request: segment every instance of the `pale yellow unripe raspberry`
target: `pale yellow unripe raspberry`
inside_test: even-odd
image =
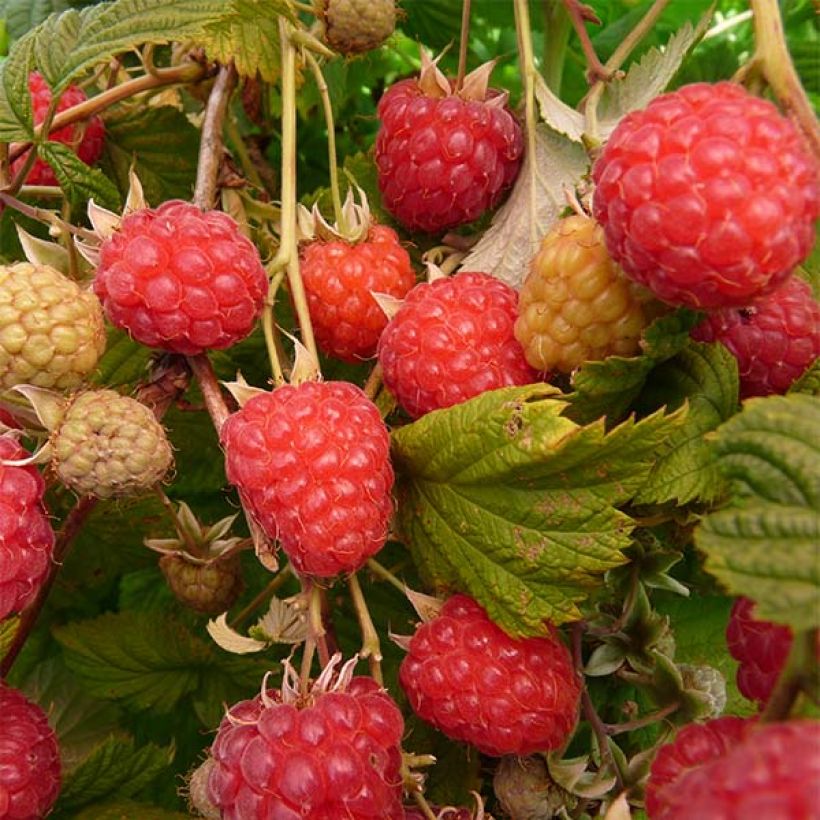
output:
[[[65,390],[78,387],[95,368],[106,346],[106,334],[101,304],[95,295],[49,266],[20,262],[9,266],[0,266],[0,388],[9,388],[22,384]]]
[[[325,0],[323,7],[323,17],[325,24],[325,40],[335,50],[343,54],[357,54],[377,48],[393,33],[396,21],[396,9],[394,0]]]
[[[629,280],[608,254],[604,241],[603,231],[595,221],[585,216],[573,215],[559,221],[543,240],[520,293],[515,333],[530,365],[538,370],[568,373],[587,361],[599,360],[611,355],[628,356],[638,354],[642,330],[662,309],[647,290]]]
[[[172,451],[164,429],[148,407],[136,400],[106,389],[83,392],[70,398],[51,437],[52,463],[59,480],[80,495],[92,495],[102,499],[133,495],[150,488],[164,478],[172,463]]]

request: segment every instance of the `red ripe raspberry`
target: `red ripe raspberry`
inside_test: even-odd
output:
[[[420,626],[410,641],[408,653],[400,667],[399,680],[415,713],[451,738],[471,743],[488,756],[525,755],[559,747],[575,727],[581,688],[568,651],[555,633],[549,638],[513,639],[492,622],[480,605],[465,595],[455,595],[445,603],[439,615]]]
[[[39,820],[47,815],[59,792],[61,767],[57,738],[41,708],[28,700],[18,691],[0,681],[0,777],[0,820]]]
[[[754,602],[742,597],[735,600],[727,627],[726,636],[729,653],[738,661],[737,686],[743,696],[758,703],[762,708],[768,700],[784,665],[792,644],[793,636],[789,627],[753,618]]]
[[[514,335],[518,295],[510,286],[484,273],[462,272],[452,277],[416,285],[382,334],[378,350],[385,385],[392,391],[403,408],[414,418],[436,409],[452,406],[486,391],[507,386],[529,384],[539,377],[525,359],[524,352]]]
[[[478,99],[465,99],[451,93],[445,95],[441,87],[433,84],[431,89],[438,97],[426,94],[424,80],[405,79],[390,87],[380,100],[377,113],[381,122],[375,149],[379,186],[385,206],[407,229],[435,233],[473,221],[498,203],[517,175],[523,153],[523,139],[520,125],[506,106],[506,94],[490,88]],[[442,77],[442,84],[451,85]]]
[[[397,820],[404,817],[401,804],[402,786],[400,744],[404,728],[403,717],[393,700],[370,678],[355,676],[345,690],[312,694],[307,705],[281,702],[279,694],[273,692],[236,704],[223,720],[211,750],[214,761],[208,784],[209,800],[222,811],[223,820],[301,820],[305,817],[327,820],[346,818],[379,818]]]
[[[750,727],[743,738],[732,741],[723,754],[684,772],[655,796],[652,810],[647,811],[651,820],[690,820],[694,818],[719,818],[723,820],[746,820],[750,818],[794,820],[810,820],[819,816],[817,784],[820,780],[820,722],[805,719]]]
[[[723,756],[742,741],[749,729],[750,723],[747,719],[731,716],[725,716],[703,723],[688,724],[678,732],[673,740],[660,748],[654,758],[646,788],[646,811],[651,818],[660,817],[667,803],[666,790],[671,786],[673,790],[678,780],[692,770]]]
[[[5,460],[17,460],[25,458],[29,455],[12,436],[0,436],[0,620],[25,608],[35,597],[48,571],[54,546],[54,533],[48,520],[43,502],[45,483],[34,466],[12,466],[1,464]]]
[[[127,331],[141,344],[188,355],[195,355],[205,350],[227,348],[250,334],[262,310],[267,292],[268,281],[255,246],[241,234],[235,221],[229,215],[215,211],[204,212],[190,203],[174,200],[166,202],[156,209],[143,208],[124,218],[118,231],[102,244],[94,288],[111,322]]]
[[[389,459],[389,434],[377,408],[357,386],[343,382],[307,382],[297,386],[285,386],[253,397],[223,425],[221,436],[226,455],[227,478],[238,487],[246,503],[270,537],[278,539],[297,571],[322,578],[355,571],[384,545],[392,509],[391,492],[394,476]]]
[[[101,157],[104,141],[104,126],[100,117],[94,116],[85,121],[64,127],[50,133],[49,140],[65,144],[72,148],[81,160],[88,165],[92,165]],[[42,124],[52,99],[51,90],[43,76],[38,71],[30,72],[28,83],[32,106],[32,111],[35,124]],[[44,185],[53,186],[58,184],[53,169],[45,162],[38,158],[34,163],[26,178],[26,183],[30,185]],[[55,113],[61,112],[85,101],[87,97],[83,90],[72,84],[61,95]],[[26,151],[11,164],[12,176],[21,169],[30,151]]]
[[[820,305],[813,297],[809,284],[795,277],[791,277],[771,295],[755,302],[747,308],[718,311],[709,315],[691,334],[697,341],[722,342],[737,359],[740,379],[740,393],[742,398],[785,393],[820,354]]]
[[[365,241],[353,245],[341,240],[312,242],[302,249],[301,271],[317,343],[325,353],[345,361],[356,362],[373,356],[380,336],[388,321],[384,312],[372,296],[371,292],[384,293],[400,299],[414,286],[415,280],[408,253],[400,244],[397,234],[387,226],[373,225]]]
[[[774,290],[810,251],[814,236],[813,224],[820,211],[818,192],[818,168],[795,127],[770,103],[729,82],[693,84],[654,99],[645,110],[628,114],[614,130],[592,171],[595,183],[594,216],[604,226],[608,250],[628,274],[670,304],[701,308],[740,307]]]

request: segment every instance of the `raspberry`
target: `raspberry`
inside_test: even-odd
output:
[[[353,244],[342,241],[316,241],[305,246],[301,253],[301,271],[317,343],[325,353],[352,363],[375,355],[378,340],[387,322],[387,316],[372,296],[372,291],[402,299],[416,282],[408,253],[400,244],[396,232],[385,226],[373,225],[365,241]]]
[[[205,614],[216,614],[228,611],[244,589],[238,554],[225,559],[202,562],[194,561],[180,554],[170,554],[160,557],[159,566],[170,588],[179,602],[197,612]]]
[[[241,234],[235,221],[229,215],[215,211],[204,212],[190,203],[175,200],[166,202],[156,209],[144,208],[124,218],[118,231],[102,244],[94,288],[103,303],[108,319],[142,344],[188,355],[195,355],[205,350],[227,348],[250,334],[263,308],[268,282],[255,246]]]
[[[795,127],[768,101],[754,97],[737,84],[722,82],[712,85],[700,82],[657,97],[646,109],[627,115],[614,130],[594,168],[594,215],[604,227],[609,251],[631,277],[650,288],[664,302],[698,308],[741,307],[775,289],[810,252],[814,236],[813,224],[818,215],[818,168]]]
[[[392,509],[391,492],[394,476],[389,459],[389,436],[378,410],[357,386],[343,382],[307,382],[254,396],[224,423],[221,436],[226,455],[227,478],[238,487],[247,505],[269,536],[278,539],[297,571],[322,578],[355,571],[384,545]]]
[[[461,91],[455,92],[450,82],[429,62],[424,60],[420,79],[405,79],[391,86],[380,100],[377,111],[381,124],[375,147],[379,186],[385,206],[407,229],[435,233],[473,221],[497,205],[518,174],[523,151],[523,139],[520,125],[506,106],[507,93],[485,87],[487,78],[469,94],[466,81]]]
[[[9,266],[0,266],[0,387],[8,388],[21,384],[64,389],[76,388],[94,369],[106,346],[106,333],[101,305],[94,295],[49,266],[20,262]]]
[[[561,815],[563,809],[573,802],[571,796],[557,785],[551,778],[546,764],[543,758],[538,756],[524,757],[506,756],[500,760],[493,777],[493,789],[496,797],[507,815],[518,820],[548,820]]]
[[[817,784],[820,777],[820,722],[805,720],[794,720],[786,723],[773,723],[749,728],[744,736],[727,739],[725,748],[701,764],[682,772],[655,794],[651,803],[649,798],[655,770],[653,765],[647,792],[647,808],[650,820],[689,820],[693,818],[720,818],[724,820],[747,820],[751,818],[776,818],[808,820],[818,817]]]
[[[587,361],[602,359],[610,355],[631,356],[638,353],[641,332],[657,312],[653,307],[650,293],[626,278],[607,252],[601,227],[591,218],[575,215],[559,221],[543,240],[519,295],[519,313],[514,333],[524,349],[528,363],[539,371],[558,370],[567,374]]]
[[[692,665],[683,663],[677,665],[685,689],[699,693],[708,711],[703,718],[715,718],[722,714],[727,704],[727,693],[726,680],[719,670],[707,665]]]
[[[394,32],[396,18],[395,0],[325,0],[322,4],[322,16],[325,26],[324,39],[333,49],[344,54],[357,54],[377,48]]]
[[[419,627],[409,643],[409,650],[400,667],[399,678],[415,713],[453,739],[472,743],[483,753],[495,756],[512,754],[523,755],[559,747],[575,727],[581,688],[570,655],[555,632],[548,638],[513,639],[492,622],[478,603],[465,595],[455,595],[445,603],[439,615]]]
[[[0,622],[9,615],[22,611],[34,598],[46,577],[51,561],[54,544],[54,536],[43,501],[45,483],[35,467],[4,465],[3,461],[24,459],[29,455],[11,435],[0,436]]]
[[[672,741],[662,746],[655,756],[646,788],[646,811],[651,818],[660,817],[667,802],[666,791],[670,788],[674,789],[679,779],[691,771],[723,756],[742,741],[748,731],[750,724],[748,720],[732,716],[727,716],[701,723],[689,724],[680,730]]]
[[[211,772],[215,764],[211,757],[207,757],[190,775],[187,782],[186,796],[188,801],[190,814],[196,817],[201,817],[207,820],[220,820],[221,816],[219,809],[213,805],[208,795],[208,783]]]
[[[744,697],[757,702],[762,709],[770,697],[791,648],[793,636],[789,627],[753,618],[754,603],[750,599],[741,597],[734,601],[726,631],[726,636],[729,653],[739,664],[736,681],[739,690]]]
[[[172,451],[164,430],[149,408],[136,400],[107,389],[79,393],[70,398],[64,407],[62,417],[51,435],[52,463],[59,481],[80,495],[92,495],[103,499],[136,494],[151,487],[163,479],[173,461]]]
[[[809,285],[796,277],[791,277],[774,292],[743,309],[727,309],[710,314],[691,334],[698,341],[711,342],[718,341],[725,345],[738,361],[741,397],[745,398],[786,392],[820,354],[820,305],[813,297]]]
[[[462,272],[452,277],[416,285],[382,334],[378,348],[384,383],[411,416],[417,417],[436,409],[452,406],[486,391],[507,386],[529,384],[539,377],[527,364],[523,351],[513,334],[518,299],[515,289],[484,273]]]
[[[385,691],[371,678],[354,677],[344,690],[313,691],[307,701],[284,702],[279,693],[271,691],[233,706],[222,722],[211,749],[214,765],[208,783],[209,800],[222,811],[223,820],[297,820],[308,817],[324,820],[370,818],[397,820],[404,817],[401,801],[402,787],[400,744],[404,728],[401,712]]]
[[[61,768],[57,738],[41,708],[27,699],[18,691],[0,681],[0,800],[0,820],[39,820],[47,815],[59,792]]]
[[[86,165],[93,165],[102,154],[105,134],[103,122],[99,116],[93,116],[88,120],[58,129],[49,135],[49,141],[55,141],[69,146]],[[43,76],[37,70],[29,74],[28,85],[31,98],[33,118],[36,125],[42,124],[52,99],[51,90]],[[58,182],[52,169],[46,162],[37,158],[25,179],[27,185],[37,185],[56,186]],[[85,101],[87,97],[83,90],[75,85],[71,85],[62,92],[55,113],[58,114]],[[12,176],[16,174],[26,162],[29,152],[27,151],[11,163]]]

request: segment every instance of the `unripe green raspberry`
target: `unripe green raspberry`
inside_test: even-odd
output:
[[[343,54],[356,54],[374,49],[381,45],[394,31],[396,19],[395,0],[323,0],[323,17],[325,24],[325,41],[335,50]]]
[[[78,386],[95,367],[105,348],[106,334],[101,304],[95,295],[49,266],[21,262],[8,266],[0,266],[0,388],[9,388],[22,384],[61,389],[70,389]]]
[[[148,407],[134,399],[119,394],[112,390],[95,390],[76,394],[70,398],[51,437],[53,466],[60,481],[80,495],[92,495],[102,499],[137,494],[162,480],[173,462],[172,451],[164,430]]]
[[[606,250],[603,231],[595,221],[585,216],[573,215],[559,221],[543,240],[519,296],[519,315],[515,327],[515,334],[531,366],[540,371],[570,372],[585,362],[599,360],[611,355],[630,356],[638,353],[641,334],[645,326],[661,311],[649,292],[627,279]]]
[[[184,605],[202,614],[217,614],[227,611],[234,603],[244,588],[240,570],[239,555],[233,555],[226,559],[216,559],[205,562],[192,560],[179,553],[164,555],[159,562],[159,566],[176,598]]]
[[[697,691],[702,694],[709,708],[709,713],[700,717],[705,720],[718,717],[723,713],[727,702],[727,693],[726,680],[719,670],[707,665],[678,664],[678,669],[682,677],[685,688]]]
[[[497,799],[508,816],[514,820],[548,820],[557,816],[560,810],[574,804],[574,799],[551,779],[544,759],[537,756],[523,757],[505,756],[500,761],[493,778],[493,788]]]

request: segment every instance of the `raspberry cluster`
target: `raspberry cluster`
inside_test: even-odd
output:
[[[94,287],[103,304],[109,320],[142,344],[188,355],[229,347],[249,335],[261,313],[267,293],[268,281],[256,247],[240,231],[235,221],[224,212],[202,211],[193,204],[171,199],[155,209],[143,208],[125,217],[119,229],[101,245]]]
[[[405,727],[401,712],[389,696],[370,678],[354,677],[343,691],[329,691],[312,694],[307,704],[283,703],[278,693],[272,692],[234,705],[223,720],[211,749],[214,762],[208,781],[208,798],[219,809],[224,820],[300,820],[304,818],[378,818],[382,820],[401,820],[405,815],[401,804],[402,788],[400,741]]]
[[[278,540],[298,571],[321,578],[355,571],[384,545],[393,508],[391,494],[394,476],[389,458],[389,434],[377,408],[357,386],[342,382],[306,382],[298,386],[286,386],[253,397],[223,425],[221,436],[226,456],[226,472],[267,534]]]
[[[593,168],[594,215],[604,228],[608,250],[627,274],[670,304],[699,308],[743,307],[776,289],[808,254],[814,240],[814,222],[820,212],[818,167],[795,126],[768,101],[754,96],[735,83],[723,82],[714,84],[696,83],[657,97],[643,110],[630,113],[615,128]]]
[[[576,724],[581,687],[569,653],[556,634],[548,638],[512,639],[496,625],[477,602],[464,595],[455,595],[446,601],[438,616],[419,626],[410,641],[408,653],[401,665],[399,679],[413,709],[419,716],[455,740],[469,742],[488,755],[524,755],[560,747]]]
[[[54,544],[54,536],[43,501],[45,482],[35,467],[7,465],[2,462],[20,460],[29,455],[11,435],[0,436],[0,622],[7,616],[21,611],[34,599],[50,567]]]
[[[513,331],[517,312],[517,294],[510,286],[484,273],[460,272],[454,276],[416,285],[382,334],[378,349],[379,362],[382,366],[384,383],[409,415],[417,417],[436,409],[452,406],[486,391],[507,386],[528,384],[538,379],[538,375],[528,364]]]

